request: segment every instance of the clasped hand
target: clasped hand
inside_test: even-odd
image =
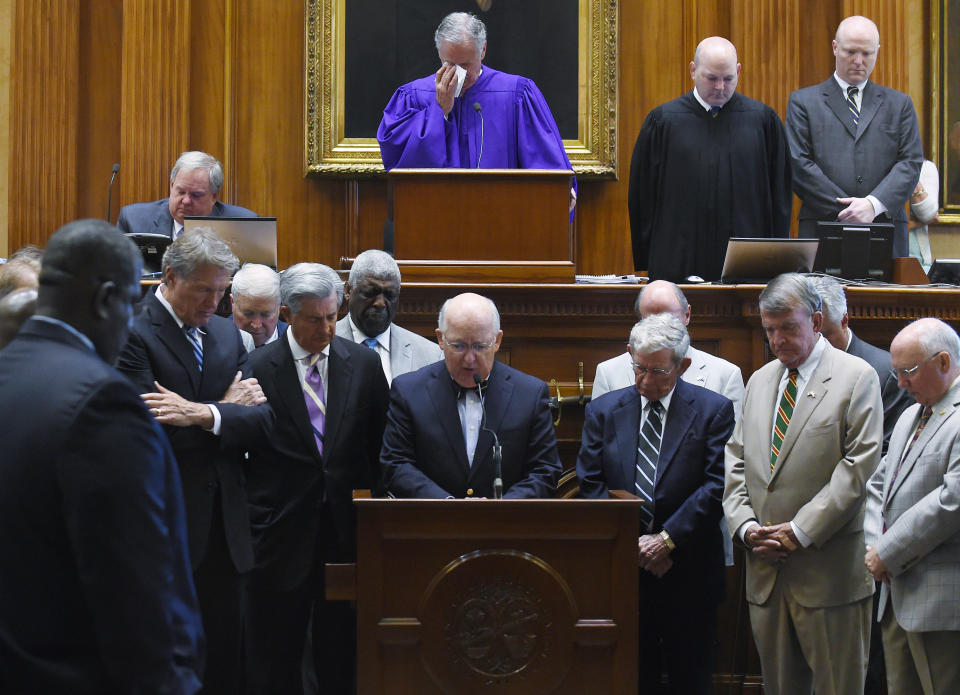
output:
[[[662,537],[658,534],[641,535],[638,542],[638,555],[640,568],[660,578],[672,567],[673,562],[670,556],[670,551]]]
[[[754,554],[776,562],[785,560],[790,554],[799,547],[799,543],[789,522],[769,526],[754,525],[744,533],[744,541]]]

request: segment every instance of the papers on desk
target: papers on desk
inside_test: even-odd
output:
[[[575,282],[578,284],[639,284],[641,279],[637,276],[632,274],[626,275],[578,275],[575,276]]]

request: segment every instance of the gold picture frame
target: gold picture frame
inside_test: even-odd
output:
[[[347,0],[305,0],[305,175],[351,178],[373,176],[385,173],[376,138],[346,137],[344,116],[345,62],[345,9]],[[617,160],[618,0],[578,0],[579,16],[578,28],[577,123],[578,138],[563,141],[576,175],[587,178],[616,178]]]
[[[931,37],[931,60],[932,124],[933,130],[931,160],[936,164],[941,176],[939,224],[960,224],[960,68],[955,64],[960,52],[960,36],[954,31],[960,24],[960,0],[930,0]],[[955,142],[952,149],[950,142],[952,129]]]

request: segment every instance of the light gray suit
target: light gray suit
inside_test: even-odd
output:
[[[413,332],[391,323],[390,334],[390,360],[391,378],[410,372],[443,359],[442,352],[437,344]],[[351,341],[355,341],[348,315],[338,321],[336,327],[336,335]]]
[[[892,619],[907,633],[953,632],[947,637],[952,646],[947,667],[933,679],[952,669],[955,680],[960,676],[955,664],[960,646],[960,406],[960,385],[954,384],[932,410],[932,415],[905,458],[901,455],[909,445],[918,422],[921,406],[917,403],[903,412],[894,429],[887,455],[869,481],[865,534],[866,543],[874,547],[887,568],[891,583],[882,583],[878,616],[884,626],[885,650],[888,654],[887,669],[891,682],[904,676],[898,671],[899,657],[910,657],[888,643],[888,624]],[[960,692],[960,682],[939,685],[943,692]],[[931,671],[937,671],[936,655],[928,654]],[[902,457],[902,463],[891,490],[891,477]],[[894,615],[884,617],[890,597]],[[904,686],[896,692],[907,692]]]
[[[691,359],[691,364],[681,377],[685,382],[705,388],[728,398],[733,404],[735,418],[739,418],[744,392],[744,385],[741,371],[739,367],[727,361],[699,350],[690,346],[685,355]],[[593,382],[591,400],[595,399],[605,393],[635,384],[635,380],[630,353],[626,352],[598,364]],[[720,524],[722,533],[725,561],[726,566],[733,566],[734,560],[732,539],[725,522],[722,518]]]
[[[766,692],[775,695],[793,693],[851,695],[863,692],[873,581],[863,564],[863,520],[866,482],[878,464],[882,439],[882,405],[876,372],[864,361],[825,344],[820,360],[799,394],[774,470],[770,467],[773,415],[780,397],[779,384],[786,367],[776,359],[754,372],[747,385],[742,412],[726,449],[726,480],[723,507],[732,534],[752,519],[763,525],[793,522],[812,541],[809,547],[798,549],[781,562],[773,562],[749,551],[746,556],[746,596],[764,675]]]
[[[907,220],[903,207],[916,186],[923,159],[923,153],[917,117],[910,96],[869,81],[864,85],[858,126],[854,126],[845,96],[835,78],[831,77],[822,83],[795,91],[789,97],[786,115],[786,130],[793,163],[793,189],[802,201],[799,217],[799,237],[816,237],[816,221],[835,221],[839,212],[846,206],[837,202],[837,197],[864,197],[874,195],[887,209],[887,213],[895,225],[894,256],[908,256]]]

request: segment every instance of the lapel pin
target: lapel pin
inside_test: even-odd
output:
[[[810,392],[806,393],[807,397],[816,398],[816,393],[812,391]]]
[[[941,409],[939,412],[940,415],[944,415],[946,413],[945,409]]]

